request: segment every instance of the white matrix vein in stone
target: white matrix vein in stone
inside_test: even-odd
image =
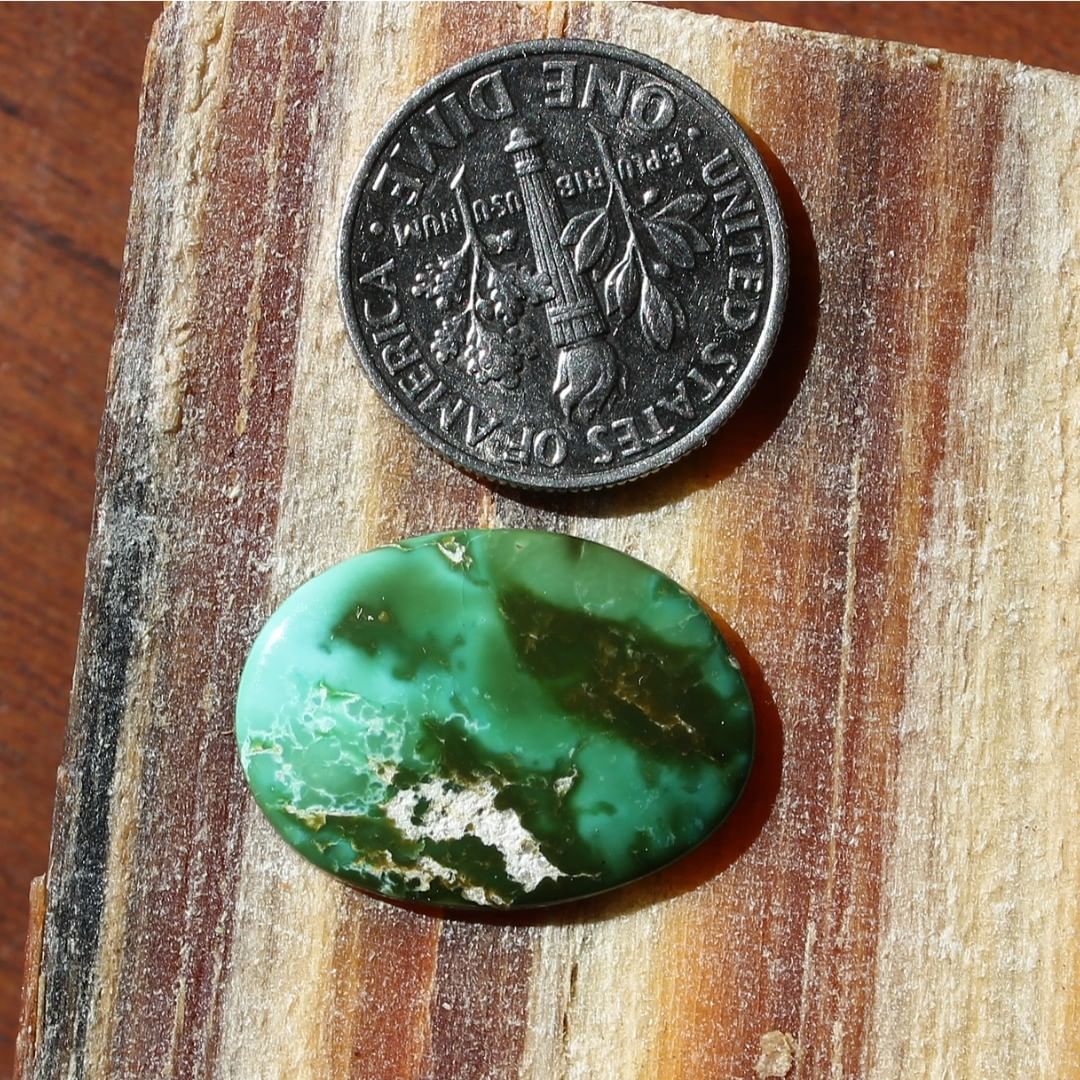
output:
[[[470,834],[500,852],[504,860],[508,876],[530,892],[546,878],[557,879],[566,875],[545,857],[535,837],[525,829],[516,813],[510,809],[499,809],[493,804],[499,789],[488,779],[467,788],[457,789],[438,779],[423,782],[414,787],[400,791],[385,806],[386,815],[407,839],[440,841],[460,839]],[[429,803],[416,825],[412,819],[421,798]]]

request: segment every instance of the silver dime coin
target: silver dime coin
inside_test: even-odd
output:
[[[651,472],[698,446],[737,409],[762,370],[778,333],[787,292],[788,252],[780,205],[763,162],[736,121],[715,99],[687,77],[652,58],[602,42],[564,39],[527,42],[485,52],[444,72],[413,95],[383,128],[362,161],[349,193],[339,241],[339,284],[348,331],[374,387],[422,440],[469,472],[524,488],[570,490],[614,485]]]

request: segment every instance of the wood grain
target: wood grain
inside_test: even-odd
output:
[[[632,7],[172,8],[156,27],[144,90],[131,224],[99,467],[99,491],[72,716],[57,809],[30,1076],[751,1077],[782,1057],[774,1031],[796,1040],[791,1076],[1080,1075],[1076,1020],[1078,763],[1075,742],[1076,495],[1068,485],[1076,419],[1077,81],[1051,73]],[[394,102],[440,68],[482,47],[547,32],[605,37],[668,59],[710,88],[754,130],[770,154],[794,237],[794,306],[771,370],[735,422],[701,453],[662,475],[604,496],[519,500],[467,479],[404,437],[357,373],[337,313],[332,274],[336,211],[358,156]],[[251,806],[234,761],[229,720],[239,662],[261,618],[304,577],[356,549],[433,527],[524,522],[605,540],[674,574],[727,619],[750,671],[763,726],[762,756],[743,808],[714,842],[671,871],[610,897],[528,919],[442,920],[353,894],[290,855]]]

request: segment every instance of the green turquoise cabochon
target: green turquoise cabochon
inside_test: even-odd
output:
[[[235,726],[243,768],[259,806],[285,839],[312,862],[352,884],[388,897],[444,906],[522,907],[569,900],[607,890],[662,867],[700,843],[726,816],[744,787],[754,751],[752,701],[739,669],[709,615],[683,588],[646,564],[602,545],[548,532],[476,529],[417,537],[354,557],[309,580],[283,603],[258,635],[242,673]]]

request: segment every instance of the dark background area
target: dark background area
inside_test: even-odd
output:
[[[56,772],[60,760],[82,599],[84,563],[94,492],[94,457],[104,395],[127,213],[144,49],[159,3],[0,5],[0,658],[0,1003],[0,1070],[10,1068],[18,1012],[29,883],[46,868]],[[1080,73],[1080,4],[758,3],[709,2],[671,5],[743,19],[761,19],[821,30],[911,42]]]

